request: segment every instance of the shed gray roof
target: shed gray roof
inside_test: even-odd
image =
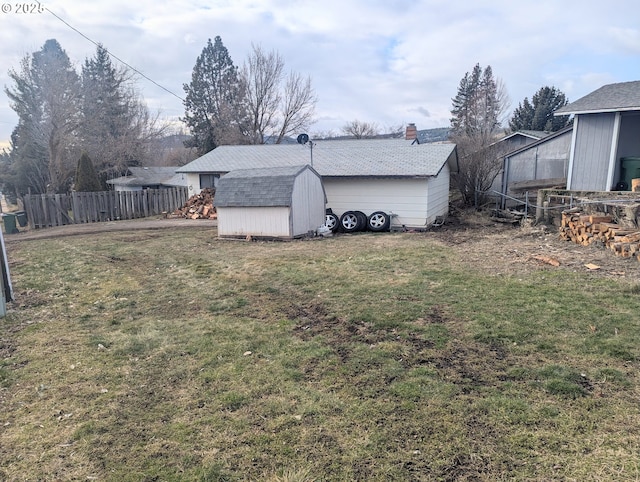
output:
[[[306,169],[311,170],[318,178],[318,182],[321,182],[318,173],[306,164],[296,166],[289,166],[268,168],[242,169],[231,171],[220,178],[214,199],[214,206],[219,207],[253,207],[257,206],[264,207],[291,206],[295,180],[298,175]]]
[[[578,114],[640,110],[640,81],[633,81],[629,82],[610,84],[603,86],[591,93],[557,110],[554,115]]]
[[[425,177],[436,176],[450,158],[455,159],[455,144],[448,143],[438,144],[413,144],[409,141],[398,139],[373,140],[344,140],[334,141],[322,140],[313,142],[313,167],[323,177]],[[287,166],[296,166],[311,162],[311,151],[309,145],[280,145],[221,146],[177,170],[177,172],[194,173],[224,173],[238,169]]]

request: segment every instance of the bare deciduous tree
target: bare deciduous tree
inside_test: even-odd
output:
[[[285,136],[306,130],[312,122],[317,99],[311,85],[311,77],[303,77],[297,73],[291,72],[288,77],[285,86],[283,97],[283,102],[280,114],[280,127],[276,143],[280,143]]]
[[[297,133],[306,130],[312,122],[317,99],[313,90],[310,77],[305,77],[292,71],[284,80],[284,62],[282,58],[276,51],[264,52],[261,47],[254,45],[252,51],[249,55],[242,70],[243,83],[246,90],[246,98],[251,119],[249,136],[252,143],[258,144],[265,143],[269,137],[276,143],[281,143],[285,136]]]
[[[278,53],[274,51],[265,54],[260,46],[252,45],[253,51],[248,57],[243,69],[242,74],[246,87],[248,108],[251,116],[251,143],[256,144],[263,144],[270,129],[274,128],[276,124],[276,117],[281,100],[279,86],[283,74],[284,62]]]
[[[369,137],[373,137],[379,134],[379,127],[375,122],[371,122],[361,121],[357,119],[346,123],[341,129],[342,133],[346,135],[354,137],[356,139],[360,139]]]

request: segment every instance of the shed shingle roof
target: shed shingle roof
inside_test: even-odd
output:
[[[312,153],[314,169],[323,177],[423,177],[436,176],[455,151],[455,144],[448,143],[438,144],[413,144],[409,141],[393,139],[386,140],[360,140],[314,141]],[[308,145],[269,145],[221,146],[180,168],[177,172],[206,173],[224,173],[237,169],[288,166],[298,166],[305,163],[311,163],[311,151]]]
[[[257,206],[264,207],[291,206],[295,179],[304,169],[310,169],[309,165],[300,165],[296,166],[289,166],[269,168],[243,169],[231,171],[223,176],[219,181],[214,200],[215,207],[253,207]]]
[[[621,111],[640,110],[640,81],[633,81],[629,82],[610,84],[603,86],[591,93],[557,110],[553,115],[581,114],[588,113],[611,112]]]

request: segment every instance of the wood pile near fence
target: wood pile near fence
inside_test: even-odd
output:
[[[205,188],[198,194],[191,196],[183,206],[173,212],[174,215],[192,219],[217,219],[217,212],[213,204],[215,191],[209,188]]]
[[[559,229],[561,239],[585,246],[593,245],[606,247],[612,251],[615,255],[626,258],[635,258],[640,262],[640,229],[621,225],[615,222],[611,215],[604,213],[583,214],[579,208],[574,208],[562,212],[561,225]]]

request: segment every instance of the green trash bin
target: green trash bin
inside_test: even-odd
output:
[[[5,234],[14,234],[19,232],[16,226],[16,216],[13,214],[6,213],[2,214],[4,229]]]
[[[16,217],[17,222],[20,227],[25,227],[27,224],[27,217],[26,212],[22,211],[19,211],[14,213]]]
[[[621,159],[621,181],[627,184],[627,190],[631,190],[632,184],[632,179],[640,178],[640,157],[625,157]]]

